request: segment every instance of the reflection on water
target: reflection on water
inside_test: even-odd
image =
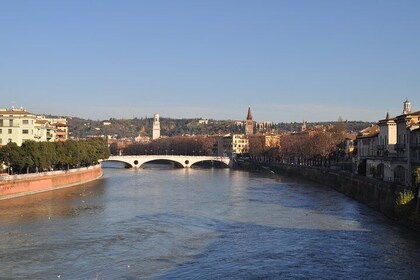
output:
[[[281,177],[268,177],[226,169],[175,169],[160,164],[141,169],[105,169],[105,176],[100,180],[80,186],[8,200],[0,201],[0,278],[64,279],[80,279],[197,278],[274,278],[287,279],[306,278],[343,279],[364,278],[387,279],[415,279],[420,271],[416,263],[420,256],[418,239],[415,234],[393,224],[381,215],[327,188]]]

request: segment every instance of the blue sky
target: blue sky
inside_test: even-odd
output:
[[[400,114],[406,96],[411,102],[414,110],[420,110],[420,1],[375,1],[371,0],[339,1],[268,0],[262,1],[228,0],[198,1],[41,1],[0,1],[0,107],[22,106],[35,113],[69,115],[97,119],[143,117],[158,113],[166,117],[199,117],[219,119],[244,119],[250,104],[256,121],[321,121],[336,120],[340,116],[349,120],[377,120],[384,117],[387,111],[392,115]]]

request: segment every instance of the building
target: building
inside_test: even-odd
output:
[[[245,124],[245,135],[250,135],[254,134],[254,124],[252,116],[250,107],[249,106]]]
[[[24,141],[35,140],[35,127],[36,115],[29,112],[22,108],[18,109],[13,108],[9,109],[0,109],[0,145],[5,145],[10,142],[14,142],[20,147]]]
[[[55,141],[67,141],[69,137],[69,131],[66,118],[48,118],[43,115],[39,115],[41,116],[37,116],[37,121],[41,121],[39,122],[42,123],[48,122],[49,124],[50,125],[55,127]]]
[[[359,174],[384,180],[396,182],[410,187],[413,184],[412,179],[414,170],[420,167],[419,155],[420,131],[419,133],[420,115],[420,111],[415,112],[411,112],[411,104],[407,99],[404,103],[403,114],[391,119],[388,113],[385,119],[379,121],[374,131],[372,126],[360,132],[357,138],[358,148],[358,154],[357,161]]]
[[[234,157],[240,154],[247,154],[249,151],[249,141],[247,136],[242,134],[228,134],[221,136],[223,135],[210,136],[210,138],[214,139],[215,143],[213,147],[213,154],[219,156],[227,156]]]
[[[43,116],[38,116],[29,112],[22,108],[12,108],[10,109],[0,109],[0,146],[5,145],[10,142],[13,142],[20,146],[26,141],[39,141],[37,142],[45,141],[49,142],[62,141],[66,141],[68,138],[68,131],[67,120],[63,118],[46,118]]]
[[[267,133],[271,132],[273,124],[272,122],[257,122],[256,125],[256,129],[258,133]]]
[[[68,128],[67,121],[66,122],[62,122],[52,123],[52,125],[56,127],[56,141],[67,141],[68,139],[69,132]]]
[[[152,135],[152,139],[154,140],[160,138],[160,125],[159,114],[154,114],[153,130]]]
[[[55,126],[50,124],[50,122],[46,120],[41,120],[39,119],[35,121],[34,130],[34,140],[40,142],[55,142],[56,140],[56,136],[57,130]]]

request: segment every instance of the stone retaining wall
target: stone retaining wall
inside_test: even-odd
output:
[[[406,187],[389,182],[381,181],[341,171],[335,171],[324,169],[297,165],[277,164],[264,164],[277,173],[306,179],[325,185],[329,186],[338,191],[358,201],[363,203],[376,210],[381,212],[390,217],[394,217],[395,201],[398,193]]]
[[[0,180],[0,200],[14,197],[24,195],[68,187],[95,180],[102,176],[102,170],[101,165],[97,165],[91,167],[68,170],[69,171],[57,171],[23,175],[3,176]]]

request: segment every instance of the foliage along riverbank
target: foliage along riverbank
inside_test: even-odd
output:
[[[56,170],[62,170],[81,167],[86,167],[98,164],[100,159],[105,159],[109,157],[109,150],[106,141],[101,138],[90,138],[92,139],[76,141],[71,139],[65,142],[41,142],[29,141],[25,142],[19,147],[14,143],[10,143],[0,148],[0,163],[3,163],[3,169],[6,169],[8,174],[20,174]]]

